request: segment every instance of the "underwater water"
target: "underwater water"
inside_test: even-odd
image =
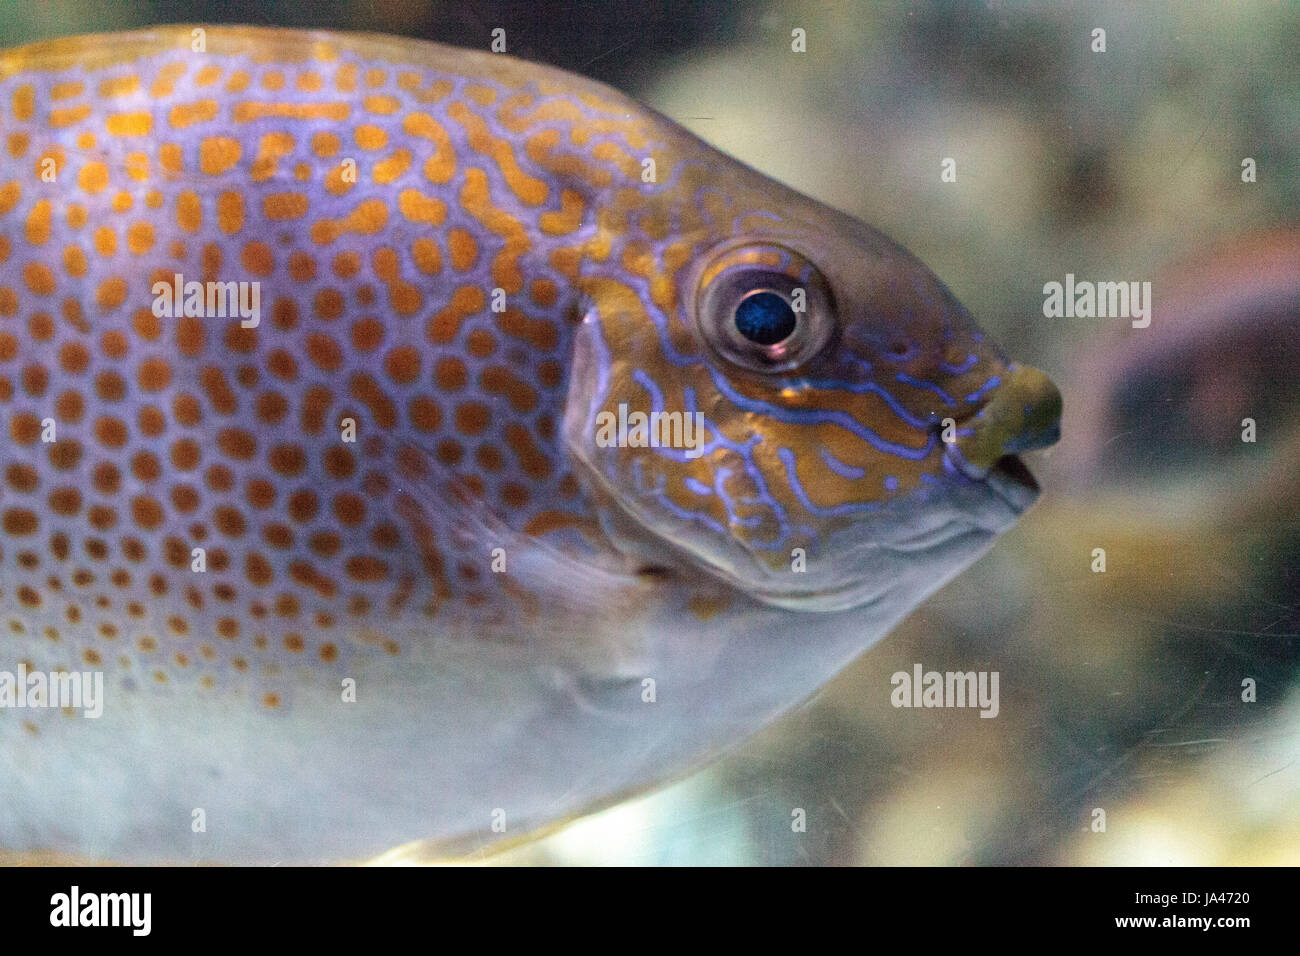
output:
[[[1,45],[165,22],[211,21],[378,31],[485,49],[492,29],[504,27],[513,55],[562,67],[614,85],[760,172],[877,228],[924,261],[1008,354],[1051,375],[1065,400],[1059,445],[1025,455],[1044,494],[1016,527],[805,703],[682,779],[503,852],[469,857],[508,864],[1296,864],[1300,859],[1300,230],[1300,14],[1293,4],[1033,4],[804,2],[612,5],[552,3],[335,2],[325,15],[287,3],[179,3],[7,5],[0,13]],[[982,674],[983,707],[903,706],[898,685],[928,671]],[[1072,294],[1085,284],[1124,283],[1131,308],[1107,316]],[[419,847],[385,854],[386,863],[422,860]]]

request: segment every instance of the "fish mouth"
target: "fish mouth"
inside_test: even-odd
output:
[[[997,492],[1005,498],[1028,496],[1029,504],[1041,494],[1041,488],[1031,471],[1020,457],[1008,454],[998,459],[990,470],[986,480]]]
[[[1017,516],[1025,512],[1041,495],[1041,488],[1031,471],[1019,456],[1012,454],[1002,455],[991,467],[982,468],[967,461],[956,444],[948,444],[943,452],[955,470],[970,480],[984,485],[1008,506]]]

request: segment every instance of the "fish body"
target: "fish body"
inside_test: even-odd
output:
[[[0,53],[0,671],[103,673],[102,715],[88,719],[74,709],[0,707],[0,847],[131,861],[316,861],[363,858],[412,840],[459,853],[595,808],[692,768],[808,696],[989,546],[1036,498],[1037,487],[1012,453],[1054,441],[1061,399],[1043,374],[1009,361],[922,263],[874,230],[760,175],[614,90],[561,71],[490,54],[386,37],[268,29],[175,27],[38,44]]]

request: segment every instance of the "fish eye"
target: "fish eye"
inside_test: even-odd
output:
[[[704,269],[699,280],[695,319],[699,332],[711,349],[730,363],[751,371],[766,373],[788,372],[806,363],[822,351],[830,339],[835,325],[830,294],[821,273],[804,257],[790,249],[772,244],[745,244],[724,249]]]
[[[785,340],[796,330],[798,319],[791,304],[776,291],[761,289],[746,294],[735,309],[734,320],[738,331],[748,340],[764,346],[773,345]]]

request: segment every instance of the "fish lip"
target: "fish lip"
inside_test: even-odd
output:
[[[1010,508],[1015,515],[1022,515],[1041,495],[1041,487],[1030,470],[1019,456],[1012,454],[1004,455],[988,468],[982,468],[967,462],[955,443],[945,445],[944,454],[955,470],[970,480],[986,487]]]

